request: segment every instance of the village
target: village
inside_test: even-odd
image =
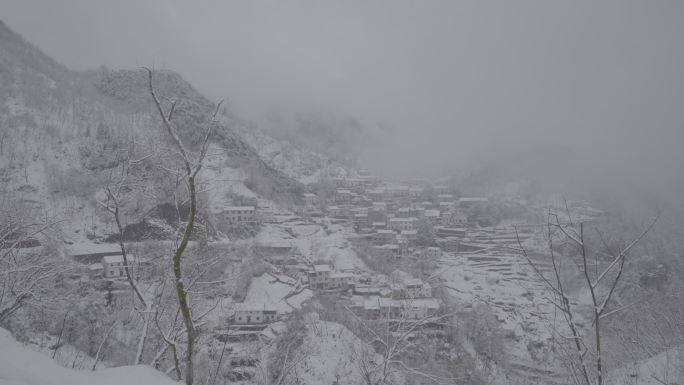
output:
[[[229,359],[236,371],[236,379],[248,379],[257,359],[254,345],[271,339],[283,332],[288,317],[318,299],[328,304],[317,310],[321,315],[349,313],[363,322],[383,321],[395,324],[412,322],[421,324],[413,334],[436,335],[443,333],[444,323],[434,322],[452,310],[455,303],[468,308],[479,302],[489,303],[502,326],[517,330],[526,328],[530,338],[547,338],[532,324],[540,310],[536,307],[520,313],[521,299],[533,303],[532,292],[544,290],[515,259],[516,249],[535,234],[530,226],[482,226],[488,206],[506,204],[521,207],[521,201],[477,196],[461,196],[449,185],[421,182],[387,183],[360,169],[353,177],[332,178],[333,189],[324,190],[312,184],[303,197],[305,205],[298,211],[283,210],[265,201],[255,200],[252,206],[215,206],[215,215],[235,227],[259,225],[260,229],[256,236],[235,242],[248,245],[268,266],[267,271],[250,279],[244,297],[224,298],[205,327],[217,340],[231,342]],[[72,258],[86,265],[89,278],[115,282],[126,291],[125,264],[118,244],[99,244],[82,250],[72,247]],[[154,262],[130,252],[127,259],[131,270],[139,277],[153,275]],[[518,339],[520,350],[525,350],[530,340]],[[517,298],[505,299],[512,293]]]

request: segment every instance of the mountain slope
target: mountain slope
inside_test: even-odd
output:
[[[63,227],[66,240],[78,241],[84,238],[103,238],[113,232],[112,220],[97,205],[102,189],[117,171],[123,156],[133,148],[142,153],[155,153],[135,175],[154,192],[154,199],[143,200],[138,197],[130,197],[131,205],[125,214],[130,223],[142,220],[159,205],[169,203],[173,192],[172,183],[160,167],[174,167],[174,158],[149,94],[146,72],[142,70],[111,71],[105,68],[84,72],[71,71],[44,54],[0,22],[0,174],[3,195],[27,205],[37,213],[68,220]],[[298,205],[304,185],[263,161],[255,149],[233,130],[234,120],[224,114],[219,116],[212,140],[211,166],[203,171],[204,189],[222,199],[235,194],[256,196],[287,206]],[[159,95],[179,100],[174,120],[181,137],[190,149],[196,148],[216,106],[178,75],[170,71],[155,71],[154,85]],[[226,176],[219,181],[217,175]]]

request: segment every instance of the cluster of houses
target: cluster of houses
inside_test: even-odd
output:
[[[441,306],[441,302],[432,296],[432,288],[430,284],[420,279],[411,277],[407,274],[402,272],[394,272],[390,283],[379,283],[368,285],[361,285],[355,286],[350,300],[352,309],[361,317],[367,319],[400,319],[414,320],[423,319],[436,315]]]
[[[379,180],[366,171],[360,170],[354,178],[333,178],[336,188],[333,198],[334,204],[322,208],[317,196],[312,193],[305,194],[306,209],[312,211],[322,209],[331,220],[351,223],[359,234],[365,237],[377,247],[388,250],[398,256],[414,255],[438,258],[442,251],[457,252],[461,241],[470,225],[468,218],[468,211],[473,205],[486,203],[490,200],[486,197],[458,197],[450,186],[436,184],[432,185],[423,183],[381,184]],[[427,223],[435,230],[433,239],[421,239],[422,247],[430,245],[429,249],[419,249],[417,243],[421,229]],[[439,251],[434,248],[439,247]]]

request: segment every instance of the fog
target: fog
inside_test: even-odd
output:
[[[134,68],[145,64],[177,71],[212,99],[227,98],[233,111],[266,127],[273,124],[268,115],[315,109],[357,118],[370,126],[393,127],[364,157],[373,167],[398,174],[433,175],[444,169],[467,167],[543,148],[566,148],[601,172],[619,174],[673,196],[684,187],[682,145],[684,141],[684,3],[675,1],[583,1],[561,2],[533,1],[464,2],[448,1],[232,1],[130,0],[116,1],[64,0],[58,1],[4,0],[0,5],[0,17],[12,28],[64,64],[75,69],[91,69],[103,65],[112,68]]]

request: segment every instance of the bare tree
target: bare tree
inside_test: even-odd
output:
[[[413,338],[424,329],[443,322],[450,317],[453,313],[438,315],[428,315],[417,317],[416,307],[413,300],[408,299],[397,302],[400,308],[394,310],[390,305],[378,320],[363,319],[351,309],[344,307],[356,322],[356,333],[362,336],[374,349],[369,350],[367,346],[350,345],[350,354],[355,357],[358,373],[365,385],[382,385],[393,384],[401,377],[412,377],[419,378],[433,384],[442,384],[451,383],[458,379],[433,373],[420,367],[413,366],[408,363],[407,357],[420,348]]]
[[[605,241],[602,234],[597,230],[605,250],[591,250],[585,238],[585,222],[575,222],[566,206],[567,219],[561,220],[558,212],[548,209],[545,227],[545,235],[552,269],[549,277],[541,270],[538,262],[534,261],[522,243],[516,229],[516,234],[521,253],[552,295],[548,300],[559,310],[570,335],[565,335],[563,331],[555,330],[562,340],[569,341],[571,348],[561,350],[569,359],[567,363],[573,380],[576,384],[589,385],[603,385],[605,378],[605,365],[602,338],[601,320],[622,310],[622,308],[611,308],[614,293],[623,275],[624,269],[629,253],[652,228],[659,217],[654,217],[639,234],[619,250],[613,251]],[[591,321],[590,330],[586,330],[580,320],[582,313],[578,305],[573,303],[565,278],[569,265],[562,263],[564,259],[572,260],[579,271],[583,282],[582,288],[588,291],[591,302],[591,308],[589,317]],[[572,256],[563,256],[559,250],[568,245],[577,255],[576,260]]]
[[[182,270],[182,259],[191,237],[195,224],[197,209],[197,178],[208,150],[215,120],[220,108],[221,102],[219,102],[204,135],[198,153],[195,157],[188,151],[179,136],[173,120],[178,100],[171,101],[167,112],[155,91],[153,83],[153,69],[145,68],[148,74],[148,81],[149,91],[168,135],[179,154],[183,167],[183,180],[187,186],[190,204],[190,208],[186,224],[180,240],[176,240],[176,245],[173,257],[173,268],[177,298],[181,315],[184,322],[187,342],[186,347],[186,358],[185,381],[187,385],[192,385],[194,381],[194,371],[193,364],[194,344],[197,337],[197,331],[195,327]]]
[[[9,200],[0,209],[0,216],[3,220],[0,224],[0,324],[4,322],[14,313],[31,301],[40,301],[43,296],[49,293],[49,288],[54,280],[64,273],[72,269],[68,264],[60,264],[54,250],[40,249],[32,246],[42,234],[46,240],[45,234],[60,222],[49,218],[38,220],[32,219],[32,208],[17,204],[18,200]]]
[[[125,190],[129,190],[131,186],[129,179],[131,168],[148,158],[152,155],[147,155],[137,159],[131,159],[131,155],[129,150],[127,150],[120,165],[120,174],[116,177],[110,175],[109,182],[104,188],[106,200],[97,202],[113,216],[116,224],[118,235],[118,243],[120,248],[124,266],[125,276],[136,298],[140,303],[141,307],[137,307],[134,300],[134,308],[140,316],[142,321],[142,328],[135,356],[132,363],[136,365],[141,363],[149,328],[151,308],[152,303],[146,299],[137,281],[133,276],[131,269],[133,263],[130,259],[124,242],[125,238],[125,230],[122,218],[122,211],[123,207],[122,196]]]

